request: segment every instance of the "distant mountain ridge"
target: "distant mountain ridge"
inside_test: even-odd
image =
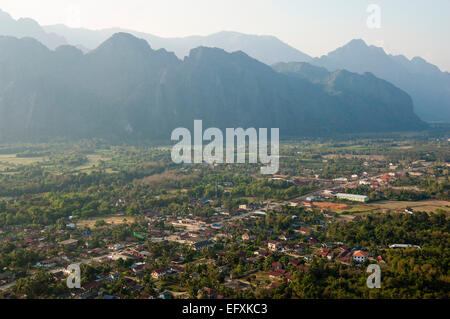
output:
[[[94,48],[114,34],[121,32],[128,33],[148,41],[152,48],[158,49],[163,48],[174,53],[181,59],[188,55],[190,50],[200,46],[217,47],[225,50],[229,52],[242,51],[254,58],[266,64],[271,64],[279,62],[302,61],[307,62],[313,58],[306,54],[290,46],[273,36],[261,35],[251,35],[230,31],[224,31],[205,36],[193,36],[174,38],[163,38],[150,34],[126,29],[116,28],[99,30],[77,29],[67,27],[63,25],[44,26],[46,31],[59,34],[65,37],[70,44],[76,45],[80,44],[84,47],[89,48]]]
[[[0,35],[12,36],[20,38],[25,37],[31,37],[36,39],[52,50],[61,45],[69,44],[77,47],[85,53],[96,48],[114,34],[122,32],[132,34],[137,37],[147,40],[153,48],[158,49],[162,48],[174,52],[181,59],[188,55],[191,49],[201,46],[218,47],[230,52],[243,51],[249,55],[267,64],[272,64],[278,62],[301,61],[309,61],[313,58],[305,54],[272,36],[262,35],[250,35],[229,31],[224,31],[206,36],[194,36],[175,38],[164,38],[142,32],[117,28],[94,30],[79,28],[71,28],[61,24],[48,26],[40,26],[35,20],[28,18],[23,18],[15,20],[7,13],[0,10]]]
[[[360,75],[344,71],[327,75],[328,84],[277,71],[240,51],[232,53],[217,48],[197,47],[183,61],[164,49],[153,50],[146,41],[125,33],[118,33],[87,54],[72,46],[60,46],[54,52],[32,38],[19,39],[0,36],[0,140],[64,137],[102,137],[168,139],[172,130],[177,127],[192,127],[194,119],[203,119],[205,127],[279,127],[281,136],[288,137],[345,133],[414,130],[427,127],[413,112],[413,103],[407,94],[389,83],[370,75]]]
[[[416,57],[410,60],[401,55],[395,56],[386,54],[382,48],[367,45],[362,39],[356,39],[322,57],[313,59],[310,63],[315,65],[324,67],[331,71],[342,69],[358,73],[371,72],[376,76],[392,83],[410,94],[414,102],[416,113],[423,119],[433,121],[445,120],[450,122],[450,74],[447,72],[441,72],[439,68],[427,62],[420,57]]]
[[[32,37],[36,39],[46,46],[51,49],[55,49],[59,46],[67,44],[67,43],[64,37],[51,32],[49,33],[42,28],[37,22],[29,18],[23,18],[15,20],[7,13],[0,9],[0,35],[13,36],[18,38],[27,37]]]

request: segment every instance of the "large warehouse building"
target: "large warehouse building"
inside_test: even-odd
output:
[[[339,193],[335,195],[337,196],[336,197],[340,199],[344,199],[352,201],[363,202],[367,202],[369,201],[369,197],[364,195],[348,194],[343,193]]]

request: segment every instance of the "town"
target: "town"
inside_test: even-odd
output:
[[[42,297],[84,299],[252,298],[347,298],[431,296],[448,298],[446,264],[435,261],[448,259],[449,239],[449,157],[448,140],[430,140],[426,147],[417,148],[412,139],[374,141],[370,148],[361,149],[368,142],[327,143],[282,144],[280,148],[280,173],[276,175],[261,175],[256,164],[168,164],[169,148],[111,146],[99,141],[84,141],[74,145],[43,145],[32,151],[9,146],[0,149],[0,213],[0,298],[31,298]],[[368,289],[365,284],[367,264],[379,264],[383,272],[382,289]],[[81,288],[67,288],[68,265],[81,265]],[[423,286],[415,290],[409,276],[420,277]],[[396,151],[388,152],[383,145],[397,143]],[[34,176],[46,182],[38,184],[32,183]],[[63,156],[56,156],[55,149],[62,150]],[[397,280],[398,275],[405,279],[403,283]],[[64,171],[65,177],[57,176]]]

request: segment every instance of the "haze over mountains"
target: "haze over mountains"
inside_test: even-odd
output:
[[[164,49],[153,50],[146,41],[125,33],[118,33],[87,54],[72,46],[62,46],[53,51],[31,38],[18,39],[0,36],[0,140],[63,136],[76,137],[126,137],[168,139],[172,130],[177,127],[191,127],[194,119],[202,119],[205,127],[279,127],[281,135],[286,137],[340,133],[409,130],[422,129],[426,125],[414,114],[412,100],[406,93],[389,83],[370,74],[360,75],[344,71],[329,74],[319,83],[313,79],[279,72],[241,52],[229,53],[221,49],[201,47],[192,50],[183,61]]]
[[[118,28],[106,29],[96,31],[85,29],[70,28],[63,25],[55,25],[43,27],[48,32],[62,35],[70,44],[77,45],[90,49],[94,49],[103,42],[114,34],[121,32],[128,33],[148,41],[152,48],[157,49],[163,48],[174,53],[181,59],[188,55],[191,49],[201,46],[221,48],[229,52],[239,51],[243,51],[252,57],[262,62],[270,65],[279,62],[301,61],[306,62],[312,60],[310,56],[290,46],[273,36],[261,35],[250,35],[229,31],[225,31],[205,36],[194,36],[175,38],[163,38],[151,34]]]
[[[424,120],[435,121],[450,121],[450,73],[442,72],[435,66],[418,57],[409,60],[402,55],[394,56],[386,54],[382,48],[366,45],[363,40],[352,40],[346,45],[320,58],[313,58],[281,41],[275,37],[250,35],[234,32],[221,32],[207,36],[193,36],[182,38],[164,38],[145,33],[117,28],[98,30],[78,29],[60,25],[46,26],[42,27],[32,19],[20,19],[16,21],[6,13],[0,10],[0,35],[8,35],[18,37],[30,36],[36,39],[51,49],[67,43],[73,45],[85,52],[94,49],[115,33],[124,32],[132,34],[139,38],[145,39],[155,49],[163,48],[174,53],[181,59],[188,55],[191,49],[201,46],[221,48],[229,52],[242,51],[254,58],[269,65],[281,62],[309,62],[315,65],[324,67],[331,71],[343,69],[358,73],[370,72],[377,76],[390,82],[409,93],[413,99],[415,112]]]
[[[62,36],[49,32],[45,31],[35,20],[28,18],[22,18],[15,20],[7,13],[0,9],[0,35],[12,36],[20,38],[25,37],[31,37],[36,39],[49,48],[54,49],[61,45],[67,44],[66,39]]]
[[[94,30],[72,28],[62,25],[46,26],[42,27],[32,19],[20,19],[16,21],[6,13],[0,10],[0,35],[8,35],[17,37],[30,36],[52,49],[64,44],[71,44],[86,52],[95,48],[115,33],[124,32],[132,34],[139,38],[145,39],[155,49],[163,48],[174,53],[181,59],[188,55],[191,49],[201,46],[221,48],[229,52],[242,51],[254,58],[269,65],[281,62],[307,62],[324,67],[331,71],[343,69],[358,73],[370,72],[377,76],[390,82],[409,93],[413,99],[415,112],[424,120],[435,121],[450,121],[450,73],[442,72],[435,66],[418,57],[409,60],[402,55],[394,56],[386,54],[382,48],[366,45],[363,40],[352,40],[346,45],[320,58],[313,58],[272,36],[259,36],[225,31],[207,36],[193,36],[181,38],[164,38],[141,32],[117,28]]]
[[[153,48],[158,49],[163,48],[174,53],[181,59],[188,55],[191,49],[201,46],[214,47],[218,47],[230,52],[242,50],[252,57],[261,61],[267,64],[271,64],[279,62],[302,61],[309,61],[313,58],[305,54],[281,41],[275,37],[263,35],[249,35],[236,32],[229,32],[225,31],[205,36],[194,36],[179,38],[164,38],[146,33],[118,28],[114,28],[99,30],[92,30],[80,28],[71,28],[64,25],[41,26],[35,21],[28,18],[15,20],[7,13],[0,10],[0,35],[14,36],[19,38],[28,36],[36,39],[51,49],[54,49],[61,45],[70,44],[77,47],[86,52],[96,48],[114,34],[122,32],[132,34],[137,37],[147,40]]]

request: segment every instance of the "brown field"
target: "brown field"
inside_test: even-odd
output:
[[[344,204],[335,203],[327,202],[315,202],[312,204],[316,207],[333,210],[344,210],[348,208],[348,205]]]
[[[77,221],[76,223],[77,227],[81,228],[82,227],[86,227],[93,228],[97,220],[104,220],[107,224],[112,225],[117,225],[125,223],[132,223],[135,221],[135,217],[131,216],[115,216],[111,217],[97,217],[84,220]]]

